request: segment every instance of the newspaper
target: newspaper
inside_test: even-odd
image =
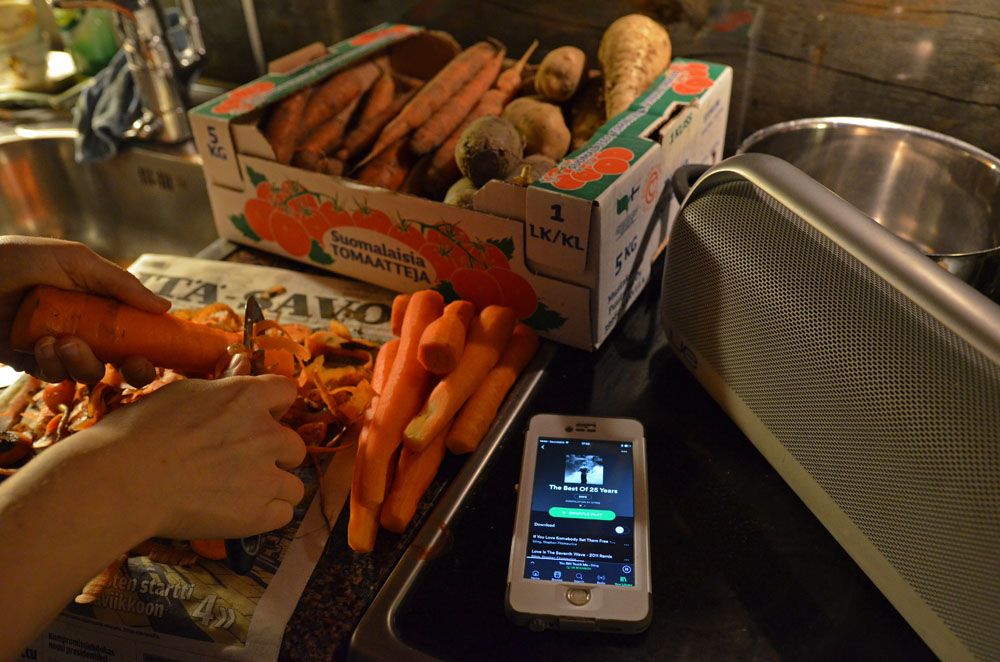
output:
[[[147,557],[132,557],[96,602],[88,605],[70,604],[53,624],[18,659],[25,661],[173,662],[183,660],[276,660],[286,625],[325,546],[329,532],[323,509],[333,522],[345,503],[353,464],[353,452],[337,452],[329,462],[325,476],[337,476],[345,485],[336,491],[340,503],[319,504],[317,472],[307,462],[297,471],[306,486],[306,495],[288,526],[264,535],[262,548],[249,574],[236,575],[225,562],[204,559],[185,567],[153,563]],[[248,295],[280,291],[260,300],[267,318],[325,329],[333,318],[347,325],[353,335],[382,343],[391,337],[389,318],[394,292],[345,278],[315,276],[269,267],[164,255],[144,254],[129,268],[147,287],[172,301],[175,309],[197,308],[221,301],[240,313]]]

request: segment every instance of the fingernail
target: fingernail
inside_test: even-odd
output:
[[[71,341],[65,341],[54,348],[60,357],[66,360],[74,361],[80,358],[80,352],[75,342]]]
[[[36,357],[41,360],[53,360],[56,358],[55,339],[51,337],[46,337],[41,339],[36,343],[35,350]]]

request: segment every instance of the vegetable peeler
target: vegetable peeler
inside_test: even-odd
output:
[[[251,570],[262,543],[262,534],[252,536],[239,539],[225,539],[225,546],[228,564],[232,570],[238,574],[245,575]],[[253,356],[254,325],[265,318],[258,302],[254,296],[249,295],[246,302],[243,336],[243,344],[249,353],[252,367],[254,365]]]

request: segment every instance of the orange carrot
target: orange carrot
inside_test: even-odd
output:
[[[305,108],[312,92],[311,88],[304,88],[279,102],[268,120],[265,131],[265,136],[274,151],[276,160],[280,163],[289,164],[301,133],[301,122]]]
[[[409,421],[420,409],[430,389],[431,375],[422,367],[417,359],[419,340],[427,325],[442,314],[444,304],[442,295],[434,290],[426,289],[412,294],[403,322],[398,351],[379,398],[367,440],[362,464],[361,493],[363,502],[367,504],[381,504],[387,492],[386,473],[391,457],[401,443],[403,431]]]
[[[398,95],[389,106],[374,116],[367,119],[362,118],[354,128],[345,136],[341,146],[335,153],[336,158],[345,162],[358,156],[361,152],[370,147],[380,132],[400,111],[415,94],[415,89]]]
[[[418,453],[406,448],[401,450],[391,487],[382,506],[380,517],[380,522],[383,527],[395,533],[403,533],[414,515],[421,498],[432,482],[445,455],[445,441],[447,428],[433,439],[425,449]]]
[[[405,137],[399,139],[380,153],[358,173],[356,180],[361,183],[393,191],[399,189],[405,180],[414,160]]]
[[[418,452],[425,448],[451,421],[460,408],[482,382],[498,361],[508,342],[516,321],[512,310],[504,306],[491,305],[486,307],[470,322],[464,351],[455,369],[441,379],[429,395],[422,409],[409,422],[404,429],[403,436],[406,447]]]
[[[338,146],[344,134],[344,130],[351,118],[358,104],[357,98],[343,109],[311,131],[301,143],[296,147],[292,160],[292,165],[312,170],[324,170],[324,161],[327,153]]]
[[[194,539],[189,541],[192,550],[201,556],[213,560],[221,560],[227,557],[224,540],[222,539]]]
[[[471,301],[456,300],[446,306],[441,317],[429,324],[422,335],[418,349],[418,359],[429,372],[442,376],[452,371],[458,363],[463,351],[468,327],[475,312],[475,306]]]
[[[403,322],[405,316],[405,312],[412,294],[402,293],[395,296],[392,303],[390,318],[391,333],[398,338],[401,335]]]
[[[374,412],[388,372],[395,360],[398,351],[399,339],[393,339],[383,344],[379,351],[373,368],[372,386],[376,393],[366,412],[362,429],[359,436],[349,500],[348,544],[354,550],[360,552],[369,552],[373,549],[378,527],[380,505],[365,504],[361,497],[362,467]]]
[[[335,74],[317,86],[305,107],[301,117],[301,135],[306,135],[322,123],[348,106],[372,86],[384,68],[374,61],[367,61]]]
[[[211,372],[230,344],[241,342],[241,335],[189,321],[168,313],[159,314],[143,311],[111,299],[86,293],[65,291],[46,286],[39,286],[32,290],[21,303],[12,326],[10,340],[13,349],[31,352],[39,337],[76,335],[88,344],[100,360],[114,363],[133,355],[146,356],[154,365],[177,370],[206,373]]]
[[[363,122],[377,115],[387,108],[392,104],[395,94],[395,80],[389,72],[383,72],[375,82],[370,91],[359,118],[359,122]]]
[[[79,595],[75,597],[74,601],[79,604],[88,604],[94,602],[107,587],[111,584],[119,570],[127,559],[127,555],[121,554],[106,568],[100,573],[89,581],[82,589]]]
[[[436,195],[443,194],[444,190],[461,176],[454,156],[455,148],[464,129],[474,120],[487,115],[500,115],[504,107],[515,95],[520,85],[522,72],[529,58],[539,44],[535,41],[515,64],[499,74],[493,87],[484,94],[476,105],[438,148],[428,167],[426,177],[426,188]]]
[[[446,438],[446,447],[455,454],[469,453],[476,449],[495,418],[501,404],[517,378],[534,355],[539,345],[539,339],[535,330],[523,323],[518,323],[515,327],[500,359],[469,398],[458,413]]]
[[[481,41],[466,49],[454,58],[437,73],[381,132],[370,154],[363,162],[366,162],[428,120],[437,109],[445,105],[481,68],[487,64],[496,51],[496,47],[488,41]]]
[[[443,143],[494,83],[502,65],[505,49],[501,47],[489,62],[476,73],[474,77],[451,98],[448,103],[437,110],[428,120],[415,130],[410,139],[411,150],[418,155],[429,153]]]

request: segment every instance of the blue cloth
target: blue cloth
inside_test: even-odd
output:
[[[139,94],[127,62],[124,50],[120,49],[113,57],[107,66],[94,77],[94,82],[82,92],[73,109],[73,118],[77,133],[75,140],[75,158],[78,163],[104,160],[116,155],[123,135],[141,115],[142,111]]]
[[[124,49],[119,49],[105,68],[98,72],[93,83],[81,93],[72,111],[74,123],[77,133],[75,140],[75,160],[80,163],[104,160],[117,155],[123,135],[142,114],[140,94],[128,65]],[[163,13],[168,26],[168,38],[178,51],[186,48],[188,41],[186,29],[180,23],[180,12],[175,8],[170,8]]]

